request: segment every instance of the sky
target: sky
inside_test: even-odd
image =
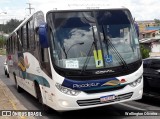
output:
[[[39,10],[47,10],[47,8],[55,8],[56,5],[62,6],[65,4],[73,4],[71,5],[78,4],[84,5],[89,4],[98,4],[111,5],[122,6],[126,7],[130,10],[132,15],[137,21],[142,20],[149,20],[160,19],[160,0],[0,0],[0,24],[5,23],[7,21],[12,18],[22,20],[26,18],[29,14],[29,10],[27,8],[30,6],[26,3],[31,3],[31,7],[35,9],[32,9],[32,12]],[[7,12],[7,14],[4,14],[4,12]]]

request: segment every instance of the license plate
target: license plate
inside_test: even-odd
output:
[[[100,97],[100,101],[102,102],[106,102],[112,100],[116,99],[115,98],[115,95],[110,95],[106,96]]]

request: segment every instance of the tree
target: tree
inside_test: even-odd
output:
[[[9,21],[4,25],[2,25],[0,26],[4,32],[5,33],[10,33],[23,21],[20,21],[16,19],[12,19]]]
[[[142,45],[140,45],[141,54],[143,59],[146,58],[150,57],[149,56],[149,52],[151,52]]]
[[[6,43],[6,39],[3,34],[6,33],[10,33],[23,21],[20,21],[16,19],[12,19],[10,20],[5,24],[0,24],[0,34],[1,32],[0,37],[0,48],[4,48],[4,47]]]
[[[160,24],[160,20],[158,19],[154,19],[155,23],[159,26]]]
[[[5,38],[2,36],[0,36],[0,48],[3,48],[6,42]]]

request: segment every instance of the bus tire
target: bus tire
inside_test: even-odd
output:
[[[43,103],[43,101],[41,93],[40,88],[37,82],[35,82],[35,84],[36,96],[39,103]]]
[[[50,113],[50,109],[51,110],[48,106],[43,103],[43,100],[40,88],[38,83],[36,82],[35,81],[35,86],[37,98],[39,103],[41,103],[42,109],[43,110],[47,113]]]
[[[14,75],[15,82],[16,88],[18,93],[22,93],[23,91],[23,89],[18,85],[17,80],[15,74]]]
[[[42,104],[42,109],[48,114],[50,114],[52,112],[51,108],[44,104]]]

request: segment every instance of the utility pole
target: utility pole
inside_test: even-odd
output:
[[[31,7],[31,3],[25,3],[29,5],[29,7],[25,9],[29,9],[29,13],[31,14],[32,9],[35,9]]]

